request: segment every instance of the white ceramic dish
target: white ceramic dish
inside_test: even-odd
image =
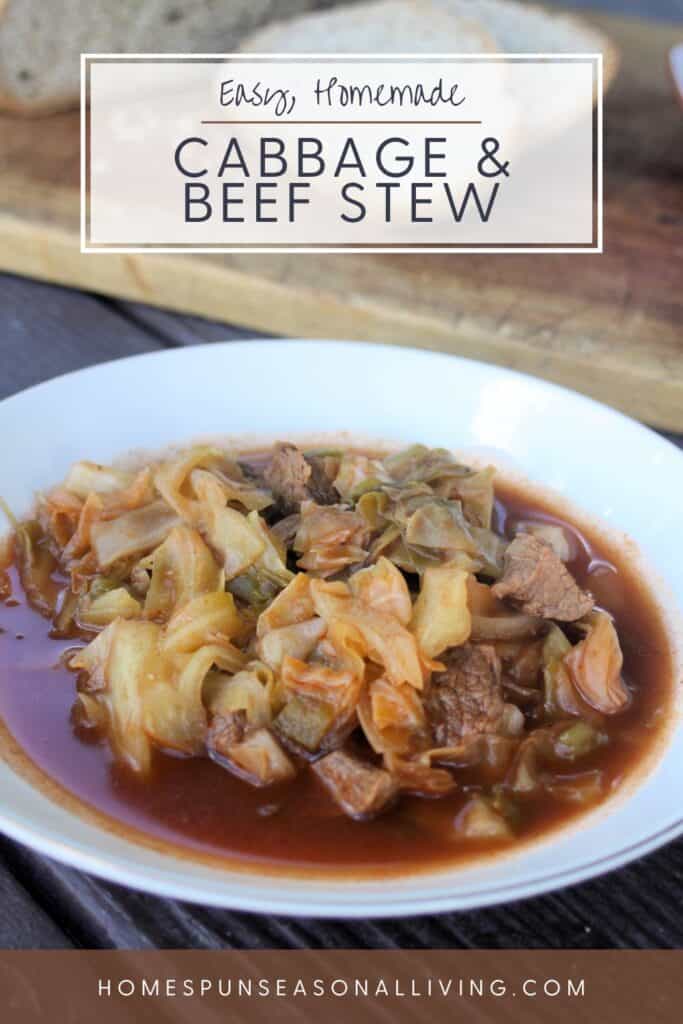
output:
[[[0,402],[0,435],[4,438],[1,479],[3,495],[14,509],[27,510],[35,491],[60,479],[73,461],[85,457],[107,462],[134,448],[158,449],[203,435],[230,434],[293,437],[344,429],[360,436],[492,452],[499,462],[556,491],[613,530],[628,533],[669,587],[672,631],[683,602],[683,547],[680,543],[680,509],[683,503],[683,453],[647,429],[609,409],[569,391],[500,368],[418,350],[331,342],[262,341],[193,347],[127,359],[67,375]],[[52,857],[117,882],[168,896],[239,909],[311,916],[356,916],[418,914],[485,905],[531,895],[594,876],[642,855],[683,832],[678,796],[683,762],[683,729],[676,725],[660,764],[631,794],[584,819],[581,824],[513,854],[448,871],[374,881],[321,880],[239,872],[148,849],[90,824],[54,803],[3,763],[0,767],[0,829]]]

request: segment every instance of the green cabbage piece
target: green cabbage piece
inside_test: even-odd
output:
[[[574,760],[585,756],[607,742],[607,736],[585,721],[578,721],[559,732],[554,739],[554,751],[557,756],[563,759]]]
[[[329,730],[335,717],[334,709],[329,705],[319,701],[310,701],[294,696],[284,706],[275,720],[274,725],[276,730],[283,738],[312,753],[318,750],[324,737]]]

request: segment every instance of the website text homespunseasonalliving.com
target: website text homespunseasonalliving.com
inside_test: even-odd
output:
[[[263,977],[200,976],[130,977],[97,977],[97,997],[106,999],[127,998],[148,999],[219,998],[243,1000],[260,999],[337,999],[362,1000],[371,999],[480,1000],[520,997],[525,999],[584,998],[586,994],[585,978],[531,976],[512,979],[499,977],[455,977],[429,976],[408,978],[347,976],[329,977],[279,977],[274,975]]]

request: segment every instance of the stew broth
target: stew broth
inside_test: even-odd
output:
[[[294,869],[314,867],[352,871],[414,871],[459,862],[521,843],[573,820],[587,808],[539,796],[525,798],[512,842],[473,840],[458,835],[453,821],[478,784],[473,770],[459,770],[456,776],[461,784],[454,794],[436,800],[405,796],[395,808],[373,820],[360,822],[346,818],[312,772],[305,767],[294,781],[263,789],[253,788],[208,759],[188,759],[155,751],[151,775],[143,780],[113,758],[105,741],[85,737],[71,722],[77,676],[64,665],[64,654],[80,641],[52,638],[49,622],[28,606],[14,568],[9,568],[10,593],[0,602],[0,714],[7,728],[35,766],[90,808],[156,841],[180,847],[191,855],[219,857],[246,864],[266,863]],[[609,791],[617,790],[635,772],[661,736],[672,709],[672,656],[664,624],[651,596],[623,554],[598,536],[579,532],[554,509],[497,480],[496,527],[509,536],[519,520],[558,523],[567,529],[577,541],[569,567],[580,585],[592,591],[598,604],[614,615],[624,654],[624,677],[634,696],[627,711],[604,722],[611,742],[581,761],[581,769],[601,768]]]

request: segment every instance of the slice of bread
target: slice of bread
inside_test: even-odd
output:
[[[80,52],[116,53],[121,52],[228,52],[236,50],[240,39],[276,14],[285,16],[310,9],[316,0],[0,0],[0,108],[31,114],[47,113],[77,105],[80,92]]]
[[[471,18],[484,25],[492,35],[501,53],[578,54],[603,53],[603,82],[605,91],[616,72],[618,61],[617,51],[604,34],[576,15],[552,12],[544,8],[514,0],[429,0],[435,7],[454,16]],[[508,94],[534,127],[535,141],[546,142],[573,122],[581,108],[565,86],[561,65],[549,65],[544,74],[546,88],[541,92],[534,88],[530,80],[516,78],[510,84]],[[530,132],[526,143],[531,145],[533,137]]]
[[[447,51],[469,53],[487,52],[496,49],[492,39],[484,28],[468,19],[436,7],[428,0],[375,0],[375,2],[345,5],[273,23],[249,36],[240,46],[241,52],[262,53],[398,53],[423,53]]]
[[[555,13],[534,5],[513,0],[431,0],[434,6],[456,16],[468,18],[486,26],[496,40],[499,49],[503,52],[592,52],[605,39],[601,34],[587,25],[578,17],[562,13]]]
[[[434,6],[455,16],[468,18],[484,26],[494,39],[498,50],[505,53],[603,53],[605,87],[616,72],[618,62],[617,51],[604,34],[578,16],[561,12],[557,13],[534,5],[513,0],[431,0]]]
[[[617,51],[604,34],[577,16],[551,12],[536,6],[509,0],[425,0],[421,2],[406,0],[378,0],[370,3],[347,4],[277,22],[255,32],[242,43],[240,50],[247,52],[455,52],[470,53],[494,50],[503,53],[604,53],[604,87],[609,84],[618,66]]]
[[[369,3],[349,4],[320,12],[305,14],[264,27],[246,38],[240,48],[242,52],[261,53],[405,52],[471,53],[492,51],[503,53],[604,53],[604,87],[609,84],[617,65],[616,51],[605,36],[576,16],[550,13],[541,8],[512,0],[375,0]],[[526,148],[552,137],[573,122],[581,108],[576,99],[565,87],[560,64],[553,64],[546,71],[547,89],[540,93],[531,78],[511,75],[500,102],[509,101],[517,116],[523,116],[534,127],[526,132]]]
[[[384,0],[335,7],[277,23],[255,32],[272,17],[285,18],[319,7],[319,0],[48,0],[0,0],[0,108],[36,115],[72,107],[79,103],[80,52],[231,52],[248,36],[242,48],[250,52],[487,52],[604,52],[606,85],[615,74],[617,53],[601,33],[573,15],[551,14],[539,8],[509,0]]]

